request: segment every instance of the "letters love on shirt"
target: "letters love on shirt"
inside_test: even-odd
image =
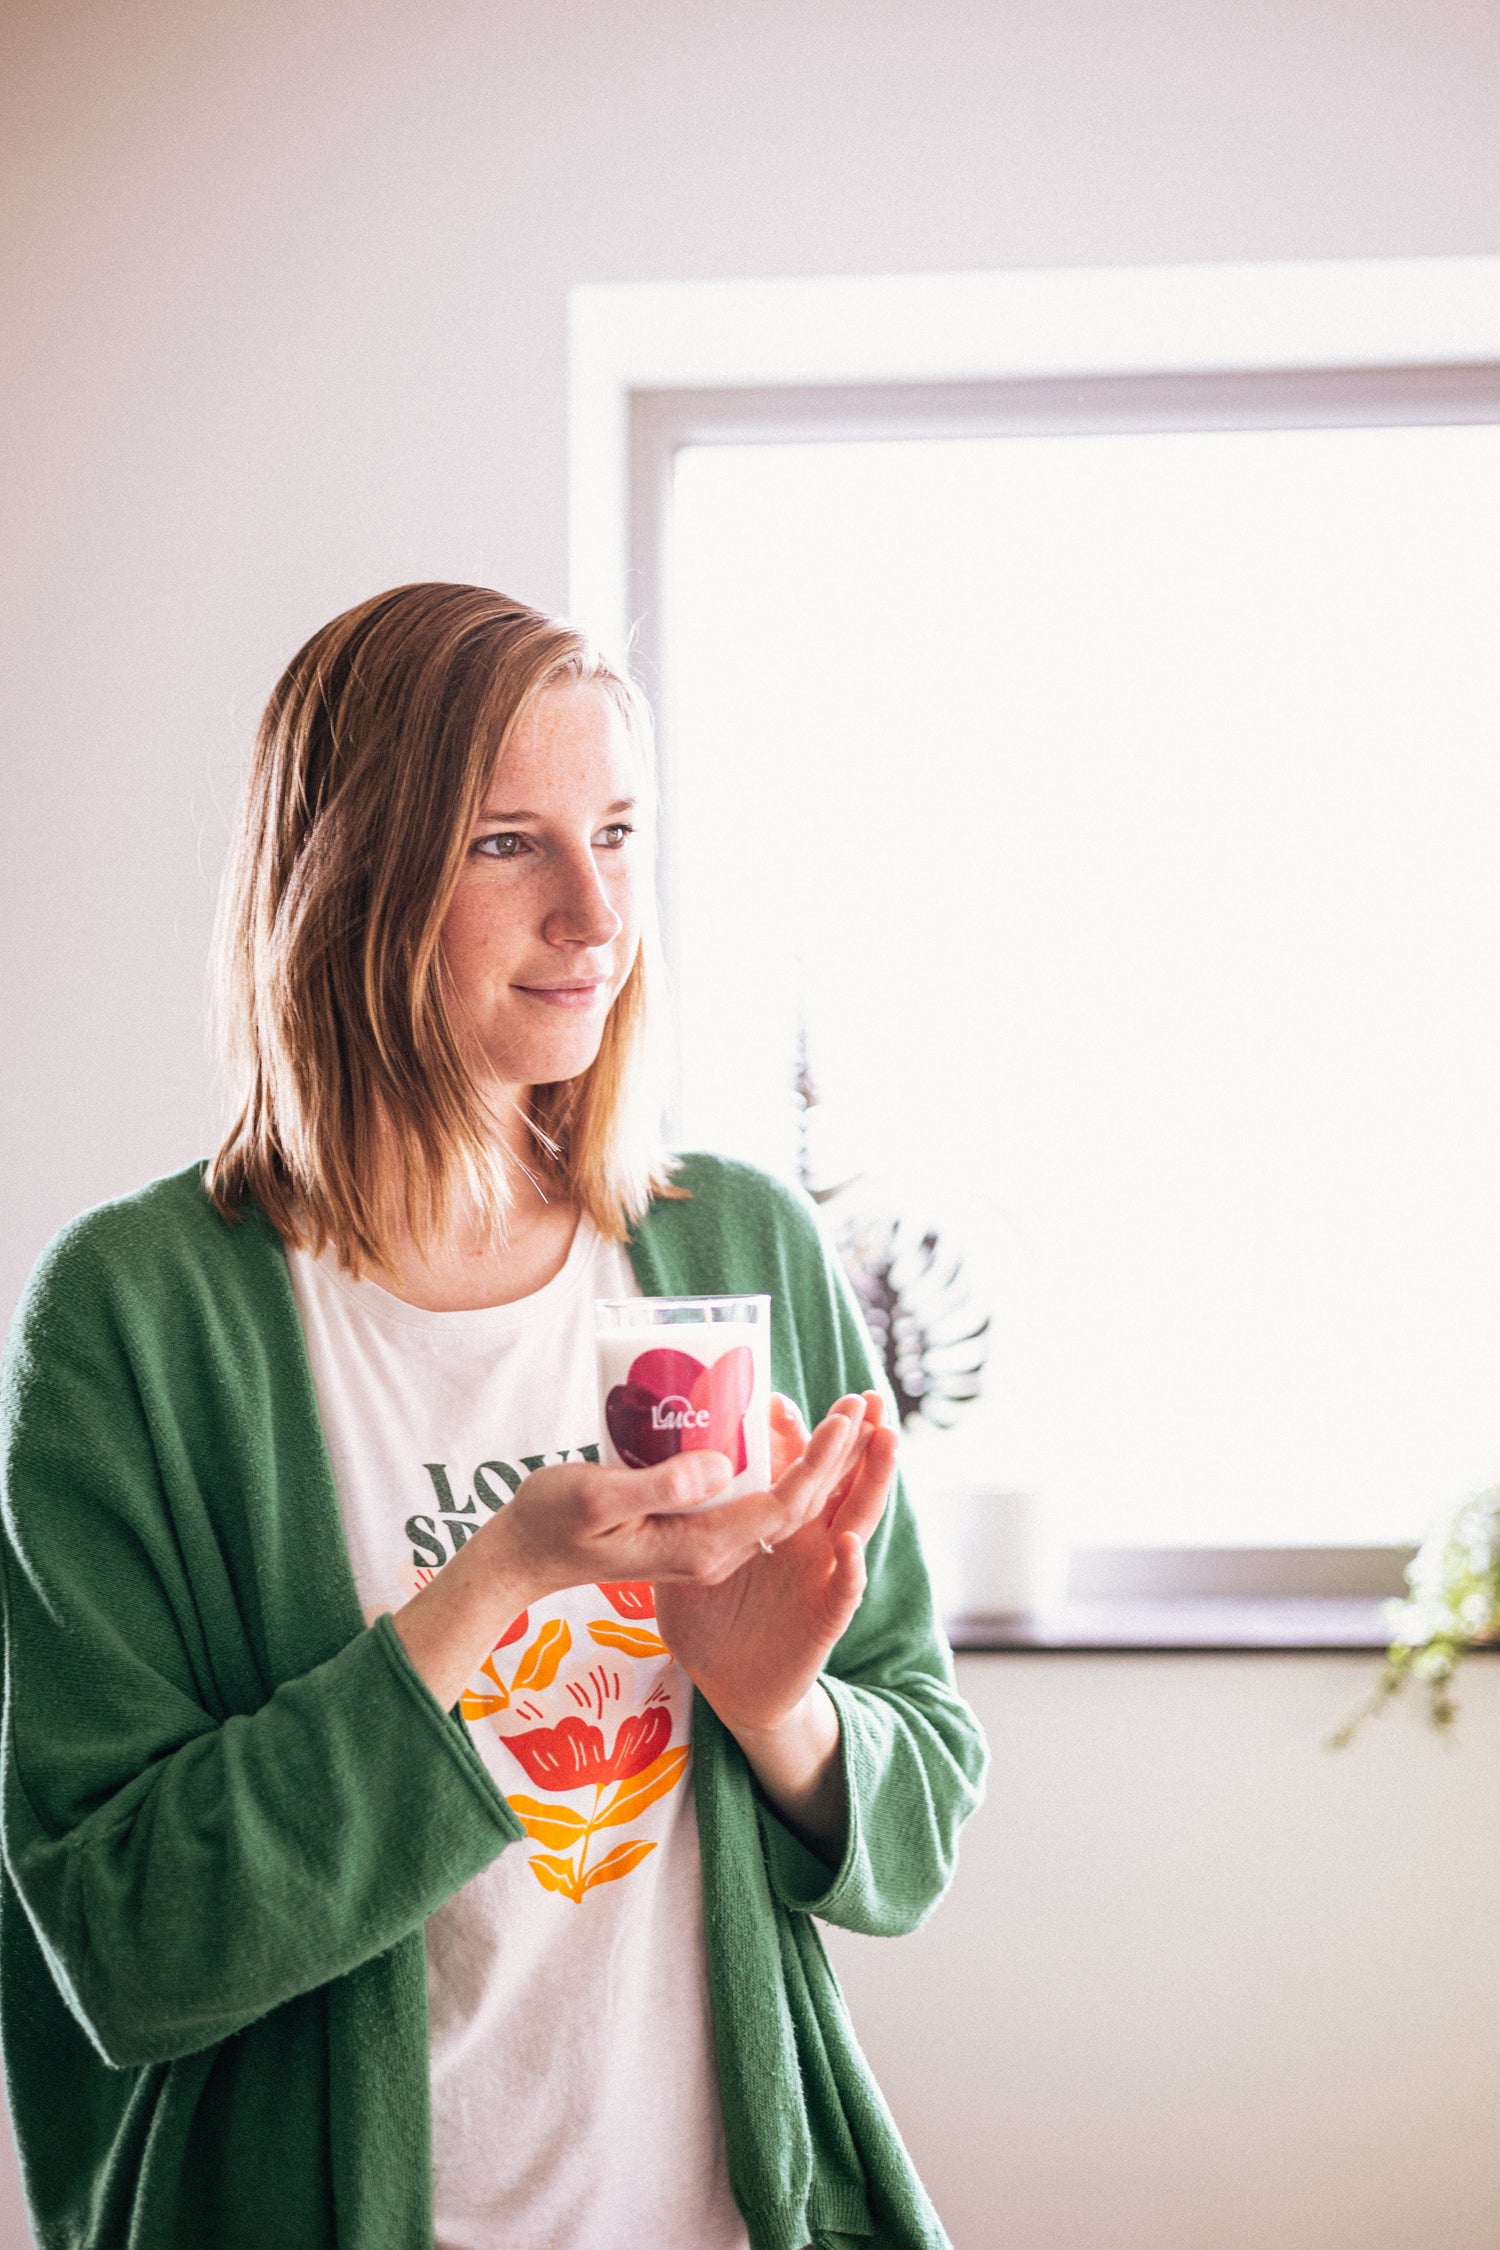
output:
[[[496,1513],[519,1488],[525,1476],[545,1466],[581,1459],[598,1465],[601,1450],[595,1442],[551,1453],[521,1456],[517,1465],[498,1457],[477,1463],[471,1474],[470,1487],[462,1502],[456,1499],[446,1462],[422,1463],[436,1498],[436,1512],[412,1514],[404,1525],[414,1566],[438,1569],[485,1520],[475,1505],[475,1494],[487,1512]],[[450,1545],[444,1547],[440,1532],[446,1534]]]

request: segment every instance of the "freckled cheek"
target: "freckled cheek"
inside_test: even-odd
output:
[[[450,975],[461,993],[471,1001],[498,981],[505,982],[515,943],[514,916],[505,910],[496,911],[498,902],[477,886],[473,890],[459,889],[444,918],[439,941]]]

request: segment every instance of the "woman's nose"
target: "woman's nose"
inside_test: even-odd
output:
[[[600,879],[599,871],[591,852],[569,860],[560,874],[557,893],[544,923],[544,936],[554,944],[596,948],[612,941],[624,927],[623,917],[615,907]]]

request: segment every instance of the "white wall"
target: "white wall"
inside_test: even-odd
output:
[[[681,0],[437,0],[310,8],[301,1],[13,0],[0,21],[0,174],[7,225],[0,289],[0,422],[8,512],[0,606],[6,640],[3,929],[0,1306],[8,1305],[42,1240],[71,1211],[200,1152],[213,1120],[200,1031],[201,957],[238,759],[277,669],[307,632],[349,601],[414,575],[479,577],[549,604],[564,601],[564,295],[579,280],[1480,252],[1500,249],[1500,14],[1480,0],[1245,0],[1233,9],[1175,0],[774,0],[708,7]]]
[[[1419,1702],[1395,1706],[1342,1753],[1321,1744],[1370,1686],[1368,1659],[1194,1657],[971,1657],[959,1665],[994,1752],[989,1799],[969,1827],[954,1890],[924,1930],[896,1943],[831,1933],[829,1943],[867,2051],[958,2250],[1425,2250],[1451,2226],[1474,2246],[1500,2243],[1500,2181],[1492,2120],[1500,2113],[1500,1919],[1493,1908],[1500,1835],[1500,1665],[1476,1658],[1461,1679],[1457,1735],[1435,1739]]]
[[[1174,0],[777,0],[711,7],[682,0],[379,0],[313,10],[298,0],[11,1],[0,23],[0,446],[4,452],[0,619],[6,642],[0,805],[0,1315],[49,1232],[74,1210],[200,1153],[216,1114],[202,1038],[201,963],[238,761],[276,670],[310,629],[359,596],[414,576],[480,578],[546,604],[564,601],[564,313],[567,287],[588,280],[1493,252],[1500,248],[1500,15],[1484,0],[1246,0],[1233,10]],[[1093,1740],[1095,1726],[1180,1749],[1153,1772],[1154,1814],[1131,1829],[1140,1892],[1160,1902],[1157,1948],[1196,1910],[1230,1983],[1295,1957],[1295,1919],[1218,1843],[1183,1887],[1184,1851],[1223,1772],[1241,1775],[1275,1822],[1295,1798],[1286,1765],[1261,1747],[1274,1668],[1056,1662],[1027,1707],[1040,1744]],[[1118,2065],[1133,2036],[1153,2069],[1192,2040],[1194,1993],[1164,1967],[1161,1985],[1111,2003],[1112,2034],[1050,2079],[1070,2121],[1070,2218],[1042,2197],[1012,2239],[1048,2250],[1074,2238],[1091,2142],[1111,2152],[1090,2242],[1107,2244],[1111,2210],[1167,2209],[1180,2154],[1169,2127],[1127,2133]],[[1412,2067],[1408,2140],[1373,2139],[1372,2175],[1419,2181],[1443,2210],[1485,2209],[1491,2083]],[[1101,1901],[1087,1953],[1102,1977],[1124,1975],[1113,1914],[1114,1797],[1072,1803],[1069,1863]],[[1443,1764],[1421,1743],[1404,1764],[1366,1759],[1376,1826],[1426,1818]],[[1028,2082],[975,2046],[971,2093],[1014,2135]],[[1372,1878],[1363,1845],[1334,1826],[1308,1877],[1333,1897]],[[1001,1995],[1029,2025],[1045,2024],[1050,1959],[1039,1937]],[[1264,2146],[1286,2101],[1271,2057],[1248,2083],[1244,2152]],[[930,1958],[968,1990],[957,1907],[895,1960]],[[1452,1906],[1456,1936],[1478,1960],[1488,1939],[1474,1894]],[[1037,1770],[1033,1834],[1062,1820],[1046,1760]],[[1006,1875],[1001,1842],[964,1877],[976,1899]],[[1337,2116],[1357,2140],[1369,2088],[1353,2080]],[[1343,1801],[1317,1764],[1301,1793],[1315,1807]],[[1450,1850],[1472,1846],[1467,1800],[1445,1821]],[[1000,1765],[994,1823],[1024,1809]],[[938,2083],[938,2052],[913,2043],[917,2079]]]

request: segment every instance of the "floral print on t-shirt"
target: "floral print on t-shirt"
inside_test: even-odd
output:
[[[570,1590],[511,1622],[460,1701],[461,1714],[470,1723],[491,1725],[530,1786],[505,1792],[536,1850],[527,1861],[540,1886],[577,1905],[600,1886],[625,1878],[657,1848],[656,1838],[631,1831],[651,1807],[681,1783],[689,1765],[690,1684],[653,1626],[654,1598],[649,1582],[615,1582]],[[415,1585],[430,1583],[433,1572],[420,1568]],[[601,1594],[612,1614],[597,1615]]]

